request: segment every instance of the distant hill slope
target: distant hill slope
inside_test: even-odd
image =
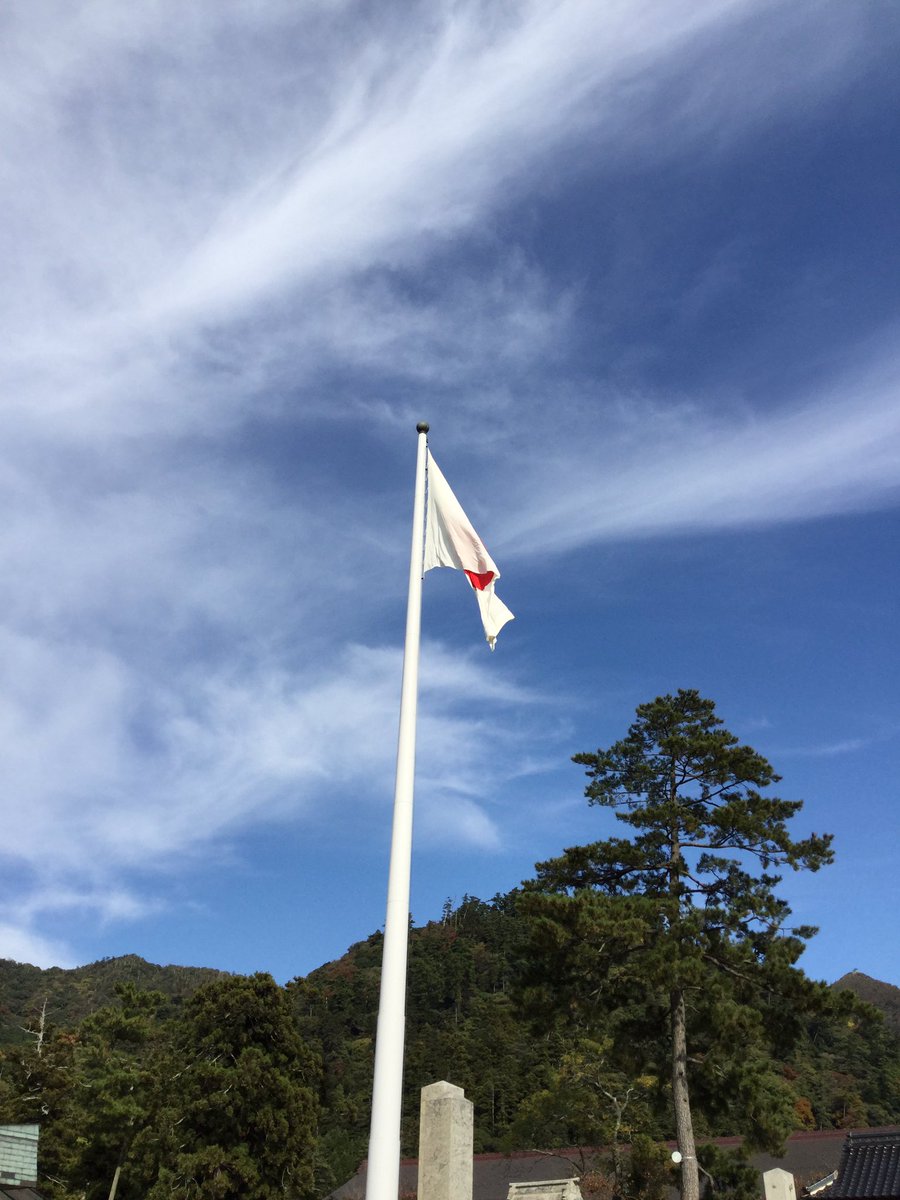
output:
[[[587,1143],[595,1109],[577,1089],[552,1091],[571,1036],[570,1028],[549,1025],[538,1035],[517,1006],[517,967],[526,951],[524,926],[512,897],[497,896],[489,903],[467,896],[456,909],[448,908],[441,921],[410,930],[402,1139],[405,1152],[414,1152],[420,1087],[437,1079],[453,1080],[475,1104],[475,1145],[478,1152]],[[349,1173],[365,1154],[382,940],[378,933],[289,986],[303,1039],[317,1051],[324,1066],[322,1131],[333,1157]],[[886,1125],[900,1120],[900,1042],[888,1024],[842,1004],[811,1017],[781,1065],[784,1079],[794,1096],[796,1128],[822,1129]],[[671,1137],[670,1119],[661,1088],[644,1099],[643,1130],[655,1138]],[[704,1136],[732,1134],[733,1110],[726,1107],[704,1116]],[[653,1076],[653,1046],[641,1052]],[[867,995],[873,1009],[880,1007],[883,996]]]
[[[179,1005],[203,984],[226,974],[215,969],[153,964],[134,954],[105,959],[73,969],[44,968],[0,958],[0,1045],[20,1043],[28,1038],[23,1029],[47,1000],[47,1018],[54,1026],[68,1027],[75,1025],[91,1012],[114,1000],[116,983],[130,981],[144,990],[158,990]]]
[[[415,1151],[421,1085],[451,1078],[475,1104],[475,1151],[495,1152],[524,1146],[585,1145],[598,1136],[594,1106],[562,1078],[559,1070],[571,1042],[571,1028],[561,1021],[536,1031],[519,1008],[517,971],[528,950],[525,928],[512,893],[486,902],[467,895],[455,909],[448,902],[441,919],[410,931],[402,1140],[405,1152]],[[845,988],[886,1014],[886,1023],[847,996],[816,1013],[786,1045],[780,1067],[794,1102],[796,1128],[821,1129],[886,1125],[900,1121],[900,1037],[893,1032],[900,1008],[900,989],[854,972],[832,986],[835,995]],[[323,1066],[319,1083],[321,1155],[333,1186],[351,1175],[365,1154],[369,1128],[374,1042],[383,938],[380,932],[351,947],[343,956],[286,985],[301,1037]],[[114,1000],[116,983],[126,982],[170,996],[173,1016],[200,985],[227,976],[211,969],[154,965],[133,954],[70,970],[37,968],[0,959],[0,1045],[28,1042],[25,1030],[46,999],[48,1020],[56,1027],[75,1028],[89,1013]],[[648,1088],[641,1117],[643,1131],[660,1140],[671,1136],[671,1121],[662,1087]],[[731,1134],[734,1111],[727,1103],[711,1107],[704,1118],[703,1136]],[[656,1048],[649,1025],[632,1065],[654,1081]],[[6,1059],[13,1064],[27,1057],[18,1051]]]
[[[900,988],[870,977],[860,972],[851,971],[831,985],[834,990],[849,990],[861,999],[877,1008],[884,1013],[886,1025],[894,1032],[900,1035]]]
[[[144,990],[158,990],[179,1005],[205,983],[228,973],[211,968],[153,964],[134,954],[100,960],[72,969],[38,967],[0,958],[0,1045],[22,1042],[28,1037],[21,1028],[47,999],[47,1017],[54,1025],[66,1027],[76,1024],[91,1012],[113,1000],[115,985],[122,981],[132,981]],[[847,989],[883,1013],[887,1027],[900,1036],[900,988],[853,970],[830,985],[836,991]],[[380,937],[376,936],[351,948],[343,959],[322,966],[309,975],[310,982],[327,979],[332,972],[340,974],[346,962],[365,956],[360,954],[374,940],[377,944],[377,953],[369,965],[375,972],[373,999],[377,996],[377,971],[380,964]]]

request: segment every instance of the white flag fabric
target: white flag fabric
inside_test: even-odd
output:
[[[443,566],[463,570],[477,596],[487,642],[493,651],[499,631],[514,615],[495,594],[494,581],[500,577],[500,573],[429,451],[427,474],[427,502],[424,571]]]

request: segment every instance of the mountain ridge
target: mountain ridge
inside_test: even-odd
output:
[[[0,957],[0,1045],[20,1043],[28,1038],[27,1026],[47,1001],[47,1017],[57,1026],[75,1025],[92,1011],[114,1000],[116,983],[130,981],[144,989],[161,991],[176,1006],[182,1005],[203,983],[236,974],[211,967],[153,963],[134,953],[107,957],[71,968],[53,967],[44,968]],[[855,970],[847,973],[828,985],[833,991],[847,990],[879,1010],[884,1016],[886,1026],[900,1035],[900,987]],[[337,970],[365,947],[371,951],[373,940],[381,943],[378,933],[349,947],[344,955],[319,965],[302,978],[315,979]]]
[[[142,989],[162,992],[174,1006],[181,1006],[202,984],[231,974],[214,968],[152,964],[135,953],[101,959],[72,968],[51,967],[43,968],[0,957],[0,1045],[16,1044],[27,1040],[29,1027],[46,1003],[46,1017],[53,1025],[66,1027],[76,1024],[92,1012],[115,999],[116,983],[133,982]]]
[[[850,990],[860,999],[872,1005],[884,1014],[886,1025],[900,1035],[900,987],[872,977],[861,972],[854,970],[843,975],[830,986],[833,990]]]

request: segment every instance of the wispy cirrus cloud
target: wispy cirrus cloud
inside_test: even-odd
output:
[[[387,10],[382,24],[369,16],[352,37],[343,11],[314,7],[290,14],[279,4],[244,10],[200,4],[189,15],[166,3],[125,17],[102,5],[78,16],[62,5],[41,17],[16,16],[2,100],[14,133],[8,165],[4,254],[16,301],[7,310],[7,365],[34,403],[102,405],[111,366],[115,372],[114,402],[121,408],[133,374],[137,401],[149,390],[183,386],[185,367],[208,371],[210,328],[259,311],[276,295],[299,306],[323,289],[349,291],[350,307],[367,270],[416,265],[509,203],[543,161],[565,152],[552,170],[576,172],[574,149],[585,136],[607,157],[669,154],[678,143],[707,138],[713,111],[735,138],[768,98],[784,106],[786,96],[758,66],[783,39],[784,10],[773,5],[763,35],[746,38],[747,4],[732,3],[620,6],[515,4],[501,11],[477,3],[431,6],[418,24]],[[833,85],[853,69],[854,19],[830,16],[827,38],[789,72],[800,97]],[[211,353],[228,367],[217,381],[224,392],[237,382],[246,395],[272,368],[268,310],[263,321],[239,328],[240,348],[219,337]],[[755,106],[747,108],[743,89],[728,89],[725,62],[755,73]],[[711,78],[697,61],[722,63],[715,105],[695,80]],[[155,398],[172,418],[188,420],[199,396],[179,408]],[[679,92],[681,105],[654,105],[653,87]],[[367,304],[375,337],[381,305]],[[41,196],[40,223],[35,222],[34,196]],[[654,140],[634,136],[656,128]]]
[[[872,739],[849,738],[830,743],[809,747],[793,752],[800,756],[819,758],[823,757],[827,758],[854,753],[864,748],[871,743]]]
[[[3,806],[9,831],[1,853],[39,869],[45,861],[89,876],[127,865],[151,866],[181,852],[190,856],[252,817],[265,820],[301,814],[314,797],[321,807],[321,783],[327,779],[339,790],[345,784],[379,804],[390,791],[395,747],[400,651],[354,646],[339,654],[337,663],[309,663],[309,679],[268,666],[253,676],[208,675],[202,665],[184,672],[170,684],[129,675],[120,664],[89,653],[80,661],[20,649],[17,659],[6,642],[11,674],[28,680],[31,721],[23,720],[29,697],[12,693],[6,698],[2,741],[20,746],[17,759],[7,759]],[[448,790],[476,797],[490,780],[502,778],[526,736],[508,716],[539,701],[510,681],[491,674],[486,663],[456,659],[434,644],[423,653],[421,744],[428,771],[424,779],[426,798]],[[489,751],[481,734],[482,708],[473,713],[467,702],[474,693],[490,705],[498,726]],[[16,811],[30,814],[27,823],[14,821]],[[352,742],[353,754],[341,751]]]
[[[896,727],[883,728],[883,724],[875,733],[863,736],[845,737],[802,746],[787,747],[778,751],[779,755],[788,758],[808,758],[812,759],[841,757],[845,755],[850,755],[879,746],[896,739],[899,731]]]
[[[621,402],[600,400],[592,422],[583,430],[578,444],[556,442],[551,431],[541,439],[539,459],[528,446],[520,446],[520,471],[527,481],[500,533],[504,544],[527,547],[530,554],[568,549],[599,540],[767,525],[890,506],[900,498],[900,362],[891,339],[889,347],[815,396],[798,398],[795,407],[770,410],[688,403],[664,405],[637,398],[623,414]]]
[[[0,723],[0,743],[17,751],[5,756],[0,821],[7,832],[0,856],[28,878],[0,910],[8,926],[24,939],[41,916],[82,910],[106,922],[128,920],[155,910],[160,902],[147,887],[155,872],[171,872],[199,857],[222,852],[245,824],[301,819],[339,820],[348,795],[383,813],[392,791],[401,656],[398,649],[351,646],[330,663],[318,661],[300,674],[258,665],[255,674],[213,673],[199,663],[168,682],[129,672],[124,663],[88,650],[73,657],[37,647],[13,647],[7,637],[4,658],[11,679],[27,680],[27,695],[8,687]],[[492,850],[499,844],[498,827],[481,797],[503,787],[525,747],[541,740],[537,720],[522,716],[541,699],[488,669],[487,662],[448,654],[438,643],[424,647],[419,747],[426,768],[419,785],[422,838]],[[484,703],[491,705],[491,737],[485,737]],[[452,798],[454,819],[447,823],[447,798]]]
[[[83,910],[99,921],[129,920],[160,901],[151,881],[223,846],[254,822],[311,821],[322,792],[380,803],[393,771],[399,655],[376,627],[379,613],[396,599],[407,519],[364,473],[389,433],[423,416],[443,425],[448,453],[466,447],[469,479],[490,478],[500,506],[489,543],[509,555],[562,554],[597,540],[795,520],[895,501],[898,481],[897,360],[891,347],[848,363],[842,383],[773,408],[756,396],[677,395],[584,379],[567,360],[573,337],[587,322],[578,275],[561,282],[529,244],[528,204],[547,204],[591,173],[597,186],[637,164],[726,155],[770,123],[802,118],[855,75],[867,17],[842,5],[818,19],[815,40],[793,5],[714,0],[689,3],[437,3],[422,7],[233,2],[71,5],[61,0],[8,12],[0,60],[0,254],[4,260],[0,491],[0,737],[2,857],[32,880],[4,913],[0,953],[61,961],[66,949],[37,931],[46,914]],[[432,645],[423,666],[421,832],[489,850],[502,841],[502,815],[487,798],[515,774],[543,768],[536,717],[548,703],[492,663],[455,659]],[[325,421],[366,436],[325,464],[318,439]],[[707,292],[733,284],[736,267],[725,253],[703,281]]]

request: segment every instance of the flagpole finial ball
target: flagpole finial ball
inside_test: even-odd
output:
[[[419,422],[416,427],[418,433],[423,434],[427,434],[429,431],[429,424],[425,422]]]

